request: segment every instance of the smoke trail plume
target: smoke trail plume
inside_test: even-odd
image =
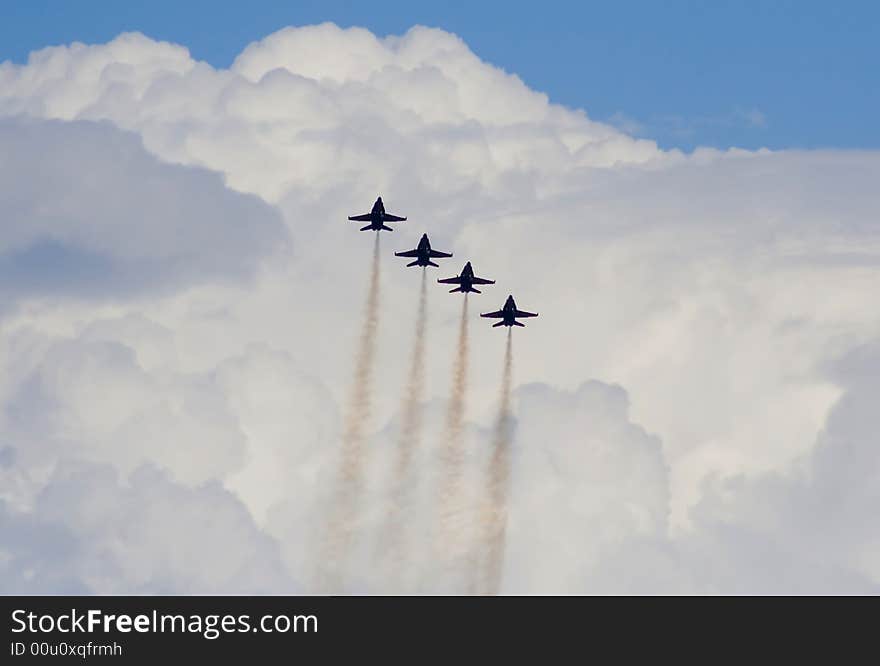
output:
[[[336,592],[341,590],[346,572],[347,559],[353,546],[358,517],[358,505],[362,494],[365,463],[364,444],[364,432],[370,412],[373,373],[379,317],[380,287],[379,254],[380,234],[376,232],[364,317],[355,360],[355,366],[339,464],[322,556],[318,565],[321,570],[319,586],[319,591]]]
[[[512,428],[510,409],[510,397],[512,377],[512,330],[508,330],[507,341],[498,412],[489,464],[487,491],[488,499],[483,520],[485,532],[485,565],[482,575],[482,593],[493,595],[499,592],[504,553],[507,519],[507,500],[510,471],[510,451]]]
[[[452,389],[447,413],[444,440],[440,450],[439,513],[439,529],[434,538],[435,559],[446,570],[440,575],[444,578],[451,575],[450,583],[455,586],[464,566],[471,535],[467,509],[463,495],[463,431],[468,365],[468,297],[465,293],[462,307],[453,373]]]
[[[425,378],[425,339],[427,313],[426,290],[426,272],[424,268],[422,272],[413,347],[409,374],[402,403],[400,433],[391,479],[391,493],[384,528],[378,545],[380,560],[384,566],[386,583],[390,589],[405,590],[407,582],[408,533],[414,500],[413,459],[420,440],[422,425],[422,406]]]
[[[453,373],[453,383],[446,423],[448,448],[457,450],[456,455],[449,455],[450,466],[460,465],[460,451],[463,422],[465,397],[467,385],[468,355],[468,297],[466,293],[463,302],[459,329],[457,351]]]

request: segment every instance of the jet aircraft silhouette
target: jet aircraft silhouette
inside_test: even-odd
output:
[[[460,275],[456,277],[436,280],[438,283],[459,285],[457,288],[451,289],[449,293],[459,292],[463,293],[472,292],[479,293],[483,293],[472,286],[479,285],[494,284],[495,281],[477,277],[475,276],[470,262],[468,261],[465,265]]]
[[[515,326],[525,327],[525,325],[515,320],[519,318],[537,317],[538,313],[532,313],[518,310],[512,295],[510,295],[501,310],[480,315],[481,317],[492,318],[499,318],[503,320],[493,325],[493,327],[504,326],[510,327]]]
[[[452,253],[448,253],[432,250],[427,234],[423,234],[417,248],[412,250],[400,252],[395,252],[395,256],[401,257],[416,258],[416,260],[408,264],[407,267],[416,266],[416,265],[424,267],[429,266],[440,267],[430,259],[434,258],[444,258],[453,257]]]
[[[408,218],[393,215],[386,213],[382,199],[379,197],[374,204],[370,213],[347,217],[351,221],[366,221],[371,223],[359,229],[364,232],[370,230],[379,231],[383,230],[390,231],[394,230],[390,227],[386,226],[384,222],[397,222],[404,221]]]

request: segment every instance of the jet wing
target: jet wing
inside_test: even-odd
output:
[[[438,251],[432,249],[429,256],[432,258],[448,258],[453,256],[452,253],[446,253]]]
[[[453,277],[452,278],[440,279],[437,280],[438,283],[449,284],[461,284],[461,277]]]
[[[349,216],[347,220],[354,221],[371,221],[372,219],[371,214],[361,214],[363,215]]]
[[[522,318],[535,317],[539,315],[536,313],[532,313],[519,310],[515,310],[514,317]]]
[[[397,222],[404,221],[408,218],[402,217],[389,214],[385,213],[387,214],[384,214],[384,220],[387,221]]]
[[[495,281],[476,277],[475,277],[473,278],[472,279],[472,283],[475,284],[483,285],[490,284],[495,284]]]
[[[484,313],[480,315],[481,317],[492,318],[504,318],[504,313],[502,309],[497,311],[488,313]]]
[[[417,249],[412,250],[399,252],[395,252],[395,256],[402,257],[410,257],[414,258],[419,256],[419,253]]]

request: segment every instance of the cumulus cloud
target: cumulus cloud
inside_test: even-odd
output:
[[[185,49],[129,33],[107,45],[56,47],[33,53],[26,66],[2,65],[0,111],[66,119],[107,119],[121,127],[138,131],[149,149],[168,160],[206,166],[225,173],[230,186],[277,200],[293,187],[324,190],[335,185],[366,197],[403,171],[411,171],[423,187],[468,187],[471,182],[490,183],[505,179],[506,171],[551,170],[558,173],[574,166],[646,161],[660,156],[653,142],[633,139],[609,127],[589,121],[584,114],[549,104],[546,96],[529,90],[519,79],[479,60],[460,39],[443,31],[415,27],[404,36],[380,39],[365,30],[325,25],[285,29],[247,47],[227,72],[192,60]],[[368,163],[380,179],[360,175]]]
[[[0,119],[0,208],[3,212],[0,235],[0,280],[5,301],[31,296],[91,297],[135,295],[207,280],[237,279],[254,272],[258,259],[285,241],[284,227],[277,212],[255,197],[227,191],[218,175],[202,169],[165,164],[145,151],[139,137],[106,123],[51,121],[21,117]]]
[[[626,394],[621,388],[591,381],[571,393],[560,393],[540,384],[520,388],[515,489],[506,570],[507,592],[534,593],[541,590],[559,593],[648,593],[805,594],[876,593],[880,588],[877,575],[877,535],[871,515],[876,502],[878,455],[872,439],[876,426],[865,408],[878,389],[874,380],[870,387],[854,385],[838,403],[812,451],[789,470],[755,476],[713,477],[705,482],[701,500],[693,511],[694,528],[686,530],[669,530],[669,475],[660,440],[630,421]]]
[[[543,384],[530,384],[518,390],[513,484],[510,493],[510,525],[506,576],[513,590],[532,591],[543,589],[557,593],[589,591],[584,579],[608,550],[631,540],[661,538],[667,533],[669,497],[668,475],[660,440],[629,420],[626,392],[619,388],[591,380],[572,393],[561,392]]]
[[[826,593],[862,591],[880,592],[880,535],[876,529],[872,507],[877,506],[880,475],[880,451],[875,443],[879,420],[873,407],[880,385],[880,345],[876,342],[856,348],[835,364],[831,371],[845,389],[811,450],[786,474],[770,473],[754,479],[742,478],[712,479],[694,514],[700,531],[690,539],[698,543],[703,540],[725,549],[728,555],[717,558],[730,570],[720,573],[718,587],[735,592],[770,592],[793,593],[819,591]],[[765,564],[751,572],[743,567],[734,569],[729,562],[739,557],[744,560],[764,559]]]
[[[20,514],[3,509],[4,535],[0,544],[7,555],[0,569],[4,591],[33,592],[85,591],[99,593],[205,593],[223,590],[229,593],[255,592],[272,593],[297,591],[282,566],[276,542],[259,530],[247,510],[236,497],[214,482],[196,489],[183,488],[154,467],[141,467],[122,481],[111,467],[81,463],[62,464],[49,480],[30,512]]]
[[[413,308],[418,281],[393,262],[391,250],[411,248],[422,232],[498,282],[471,309],[494,310],[511,291],[521,307],[542,312],[516,335],[514,452],[503,591],[598,592],[876,591],[880,578],[877,528],[868,517],[877,484],[870,402],[876,391],[880,277],[880,153],[865,151],[669,151],[557,104],[475,55],[456,35],[419,26],[392,38],[326,24],[284,29],[248,46],[227,70],[194,60],[184,47],[125,33],[107,44],[57,46],[32,53],[26,64],[0,63],[0,288],[6,304],[0,320],[0,473],[5,537],[0,549],[4,586],[14,590],[156,591],[260,591],[304,585],[327,480],[334,463],[373,240],[344,220],[382,194],[390,210],[410,218],[383,239],[382,304],[371,420],[375,446],[366,514],[375,517],[396,426],[409,329],[393,324]],[[495,411],[503,334],[474,324],[467,404],[467,479],[479,480]],[[426,360],[427,424],[445,409],[460,303],[437,299]],[[416,516],[430,522],[430,483],[426,483]],[[222,554],[209,572],[197,567],[207,548]],[[161,542],[187,531],[176,554]]]

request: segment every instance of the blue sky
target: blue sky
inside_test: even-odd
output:
[[[865,1],[834,2],[790,1],[695,2],[691,0],[592,2],[560,2],[547,0],[537,3],[481,2],[416,3],[399,0],[364,2],[333,0],[292,2],[201,0],[154,0],[149,3],[123,3],[104,0],[3,0],[0,28],[0,59],[25,60],[29,51],[54,43],[107,41],[123,30],[133,30],[188,46],[195,57],[225,67],[245,45],[284,26],[333,21],[343,26],[360,25],[380,35],[401,33],[415,23],[439,27],[459,34],[480,57],[521,76],[529,86],[547,93],[553,101],[586,109],[594,119],[609,121],[635,133],[657,139],[662,146],[689,149],[695,146],[879,148],[880,3]]]

